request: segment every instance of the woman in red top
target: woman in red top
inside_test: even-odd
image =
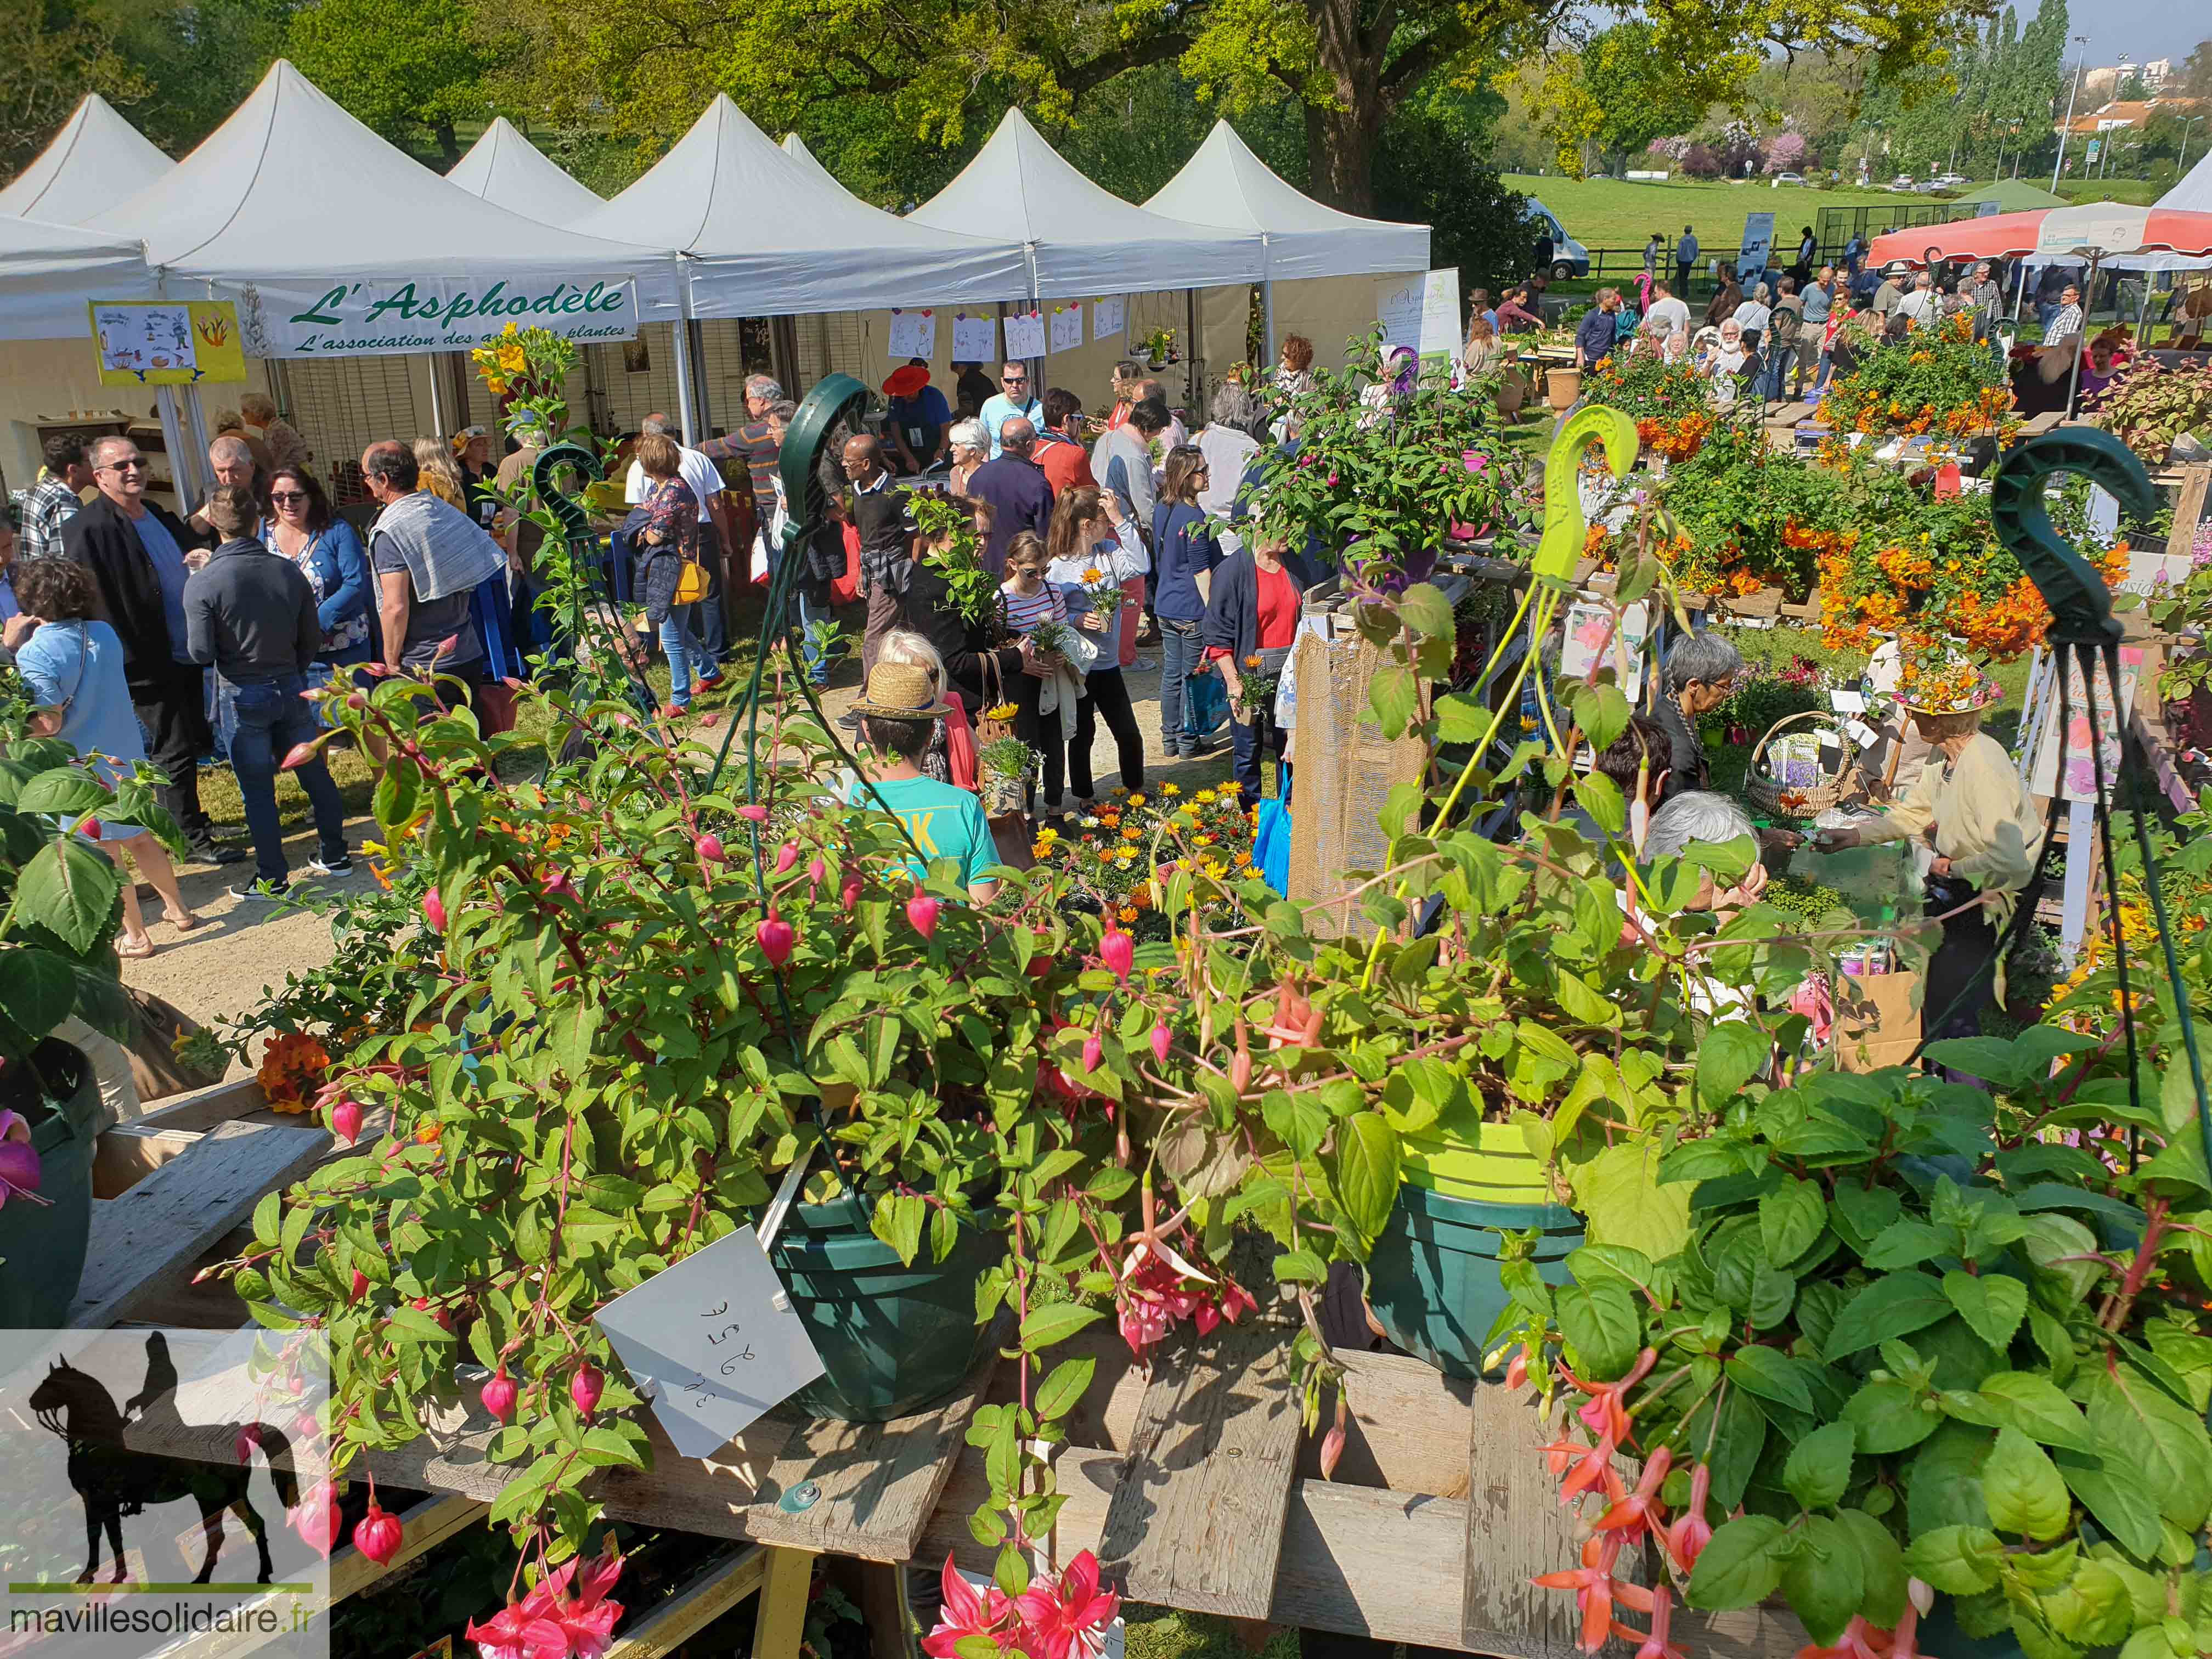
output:
[[[1274,722],[1272,696],[1266,690],[1280,678],[1297,631],[1304,592],[1316,584],[1316,574],[1289,546],[1287,535],[1274,526],[1263,525],[1252,532],[1249,544],[1214,568],[1203,635],[1208,661],[1219,666],[1231,699],[1234,769],[1243,802],[1249,809],[1261,800],[1262,756],[1271,753],[1279,767],[1285,736]],[[1240,708],[1249,682],[1255,708]]]

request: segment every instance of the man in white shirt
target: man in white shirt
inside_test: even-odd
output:
[[[1916,276],[1911,291],[1904,295],[1898,302],[1897,310],[1918,326],[1932,327],[1938,316],[1938,296],[1936,292],[1934,277],[1929,270],[1923,270]]]
[[[1681,335],[1686,339],[1690,331],[1688,305],[1676,295],[1670,282],[1662,279],[1653,282],[1651,291],[1653,297],[1647,313],[1647,321],[1656,325],[1664,319],[1666,331]]]
[[[1033,428],[1042,428],[1042,400],[1030,393],[1026,365],[1019,362],[1008,362],[1002,364],[1001,390],[985,401],[978,415],[989,443],[988,459],[997,460],[1002,453],[1000,429],[1005,422],[1018,415],[1031,420]]]
[[[654,413],[641,421],[641,434],[661,433],[677,442],[679,453],[678,475],[691,489],[699,504],[702,532],[701,556],[711,580],[708,597],[693,608],[693,624],[705,648],[699,684],[708,688],[719,682],[727,641],[721,599],[725,578],[723,550],[738,545],[726,494],[726,484],[714,461],[701,451],[681,444],[679,431],[665,414]],[[626,474],[625,501],[633,506],[643,501],[647,487],[641,465],[634,459]]]

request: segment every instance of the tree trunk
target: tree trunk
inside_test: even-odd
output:
[[[453,125],[450,119],[438,121],[434,129],[434,136],[447,171],[461,159],[461,154]]]
[[[1349,212],[1370,216],[1373,210],[1372,164],[1390,101],[1383,86],[1382,50],[1371,46],[1362,24],[1360,0],[1308,0],[1308,11],[1316,30],[1319,63],[1328,77],[1340,107],[1326,108],[1307,103],[1304,114],[1309,149],[1310,192],[1322,202]]]

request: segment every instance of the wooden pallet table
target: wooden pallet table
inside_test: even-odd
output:
[[[1179,1334],[1148,1375],[1108,1329],[1067,1345],[1097,1362],[1092,1390],[1069,1417],[1055,1468],[1065,1501],[1052,1541],[1060,1560],[1088,1547],[1131,1599],[1249,1620],[1513,1659],[1567,1659],[1577,1632],[1574,1597],[1534,1589],[1527,1580],[1575,1561],[1581,1540],[1538,1451],[1549,1432],[1528,1395],[1457,1381],[1406,1356],[1340,1352],[1351,1419],[1335,1480],[1322,1480],[1278,1332],[1252,1322]],[[750,1595],[762,1595],[754,1659],[795,1659],[813,1559],[826,1555],[871,1565],[861,1589],[878,1659],[895,1659],[905,1648],[898,1564],[934,1572],[946,1559],[988,1572],[996,1553],[976,1544],[966,1519],[989,1491],[981,1452],[964,1442],[976,1406],[1013,1395],[1012,1368],[990,1352],[951,1400],[893,1424],[849,1425],[773,1413],[708,1461],[678,1456],[648,1415],[652,1469],[603,1471],[593,1491],[612,1517],[730,1542],[685,1589],[619,1638],[611,1659],[663,1659],[687,1634]],[[404,1450],[364,1458],[380,1484],[434,1495],[406,1517],[410,1555],[474,1523],[517,1470],[489,1461],[491,1423],[456,1413]],[[157,1164],[125,1196],[247,1138],[228,1130],[260,1103],[251,1090],[186,1097],[147,1133],[203,1137]],[[1677,1611],[1675,1630],[1720,1659],[1784,1659],[1804,1644],[1803,1631],[1786,1612],[1757,1610],[1710,1619]],[[199,1216],[198,1254],[179,1250],[129,1311],[150,1323],[179,1312],[212,1324],[206,1299],[173,1291],[178,1272],[237,1248],[213,1210]],[[185,1426],[173,1419],[129,1425],[126,1445],[217,1464],[233,1461],[232,1430]],[[356,1595],[381,1574],[346,1551],[333,1559],[333,1589]],[[232,1197],[246,1212],[270,1182]]]

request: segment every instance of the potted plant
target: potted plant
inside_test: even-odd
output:
[[[2212,1192],[2185,1075],[2164,1092],[2184,1110],[2136,1105],[2106,1043],[2043,1026],[2008,1042],[1978,1037],[1934,1044],[1930,1059],[1989,1083],[1992,1094],[1897,1069],[1862,1077],[1814,1072],[1778,1090],[1749,1083],[1713,1134],[1674,1149],[1648,1175],[1647,1196],[1686,1195],[1693,1226],[1671,1253],[1587,1249],[1572,1258],[1576,1285],[1555,1291],[1517,1263],[1510,1270],[1514,1305],[1496,1338],[1514,1351],[1508,1376],[1578,1403],[1547,1456],[1595,1528],[1581,1559],[1536,1581],[1582,1597],[1585,1648],[1630,1630],[1607,1622],[1615,1606],[1649,1613],[1651,1641],[1666,1646],[1674,1607],[1724,1611],[1780,1594],[1820,1650],[1855,1655],[2014,1650],[2056,1659],[2097,1649],[2151,1656],[2195,1654],[2203,1644],[2191,1620],[2208,1575],[2195,1538],[2212,1510],[2212,1442],[2203,1421],[2211,1347],[2195,1222]],[[1643,1540],[1656,1545],[1665,1582],[1645,1589],[1622,1583],[1620,1555]],[[1641,1459],[1632,1479],[1614,1460]]]
[[[122,904],[122,875],[87,836],[104,822],[143,824],[182,858],[184,837],[154,798],[152,772],[143,765],[112,787],[58,738],[27,735],[43,724],[26,688],[11,667],[0,669],[0,1326],[43,1329],[64,1323],[86,1259],[92,1213],[92,1164],[104,1104],[91,1066],[81,1049],[53,1035],[72,1018],[120,1039],[134,1023],[112,944]]]
[[[1037,753],[1019,738],[1009,735],[986,742],[977,752],[978,781],[988,816],[999,817],[1027,811],[1028,793],[1041,764]]]

